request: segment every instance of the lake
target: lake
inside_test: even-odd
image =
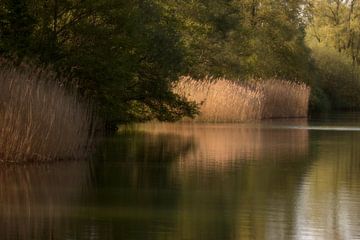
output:
[[[152,123],[123,127],[117,136],[106,139],[90,161],[59,162],[52,164],[5,165],[0,167],[0,239],[10,240],[21,239],[160,239],[356,239],[360,239],[360,161],[360,114],[333,114],[309,119],[277,120],[238,124],[166,124]]]

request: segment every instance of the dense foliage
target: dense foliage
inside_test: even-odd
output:
[[[310,18],[307,28],[307,35],[306,40],[312,51],[312,56],[316,64],[318,76],[316,80],[317,87],[321,90],[323,94],[318,94],[318,96],[325,94],[327,99],[323,98],[322,104],[329,102],[333,108],[343,110],[360,110],[360,99],[359,95],[360,89],[360,19],[360,3],[356,0],[334,0],[330,1],[312,0],[309,5],[309,14]]]
[[[24,56],[34,58],[41,63],[52,64],[55,68],[73,79],[77,79],[83,94],[92,97],[99,103],[101,112],[104,117],[110,125],[123,121],[129,121],[135,118],[141,120],[156,118],[163,120],[175,120],[182,115],[190,115],[194,113],[193,105],[184,101],[170,92],[170,83],[177,78],[183,67],[183,53],[174,18],[170,15],[166,15],[164,9],[158,4],[152,1],[122,1],[116,0],[88,1],[70,1],[54,0],[50,1],[32,0],[6,0],[1,2],[0,9],[1,36],[0,49],[3,54]]]
[[[321,107],[327,99],[339,108],[355,109],[359,106],[354,97],[359,88],[358,65],[360,61],[360,4],[353,0],[216,0],[49,0],[2,0],[0,4],[0,55],[31,58],[41,64],[50,64],[59,72],[78,82],[82,94],[93,99],[98,103],[101,114],[110,126],[114,126],[118,122],[153,119],[168,120],[176,120],[184,115],[191,116],[196,113],[196,106],[171,92],[171,84],[184,74],[199,78],[208,75],[227,77],[233,79],[264,78],[278,78],[306,82],[314,87],[312,104]],[[340,52],[330,57],[323,49]],[[339,61],[347,66],[337,71]],[[353,89],[352,93],[347,93],[347,88]],[[346,71],[345,76],[341,71]]]
[[[276,76],[280,78],[295,79],[309,79],[308,73],[311,66],[309,59],[309,50],[304,44],[305,30],[305,24],[302,17],[304,13],[303,0],[281,0],[277,1],[267,0],[244,0],[240,1],[232,0],[218,0],[210,1],[202,0],[194,1],[186,0],[184,1],[167,1],[169,8],[173,10],[180,25],[181,38],[187,51],[186,56],[189,63],[188,73],[194,76],[214,75],[235,78],[261,77],[263,78]]]

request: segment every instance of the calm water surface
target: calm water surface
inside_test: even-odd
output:
[[[123,131],[117,136],[106,140],[92,161],[66,162],[49,165],[0,166],[0,239],[160,239],[355,239],[360,239],[360,114],[336,114],[328,117],[305,120],[281,120],[250,124],[142,124]]]

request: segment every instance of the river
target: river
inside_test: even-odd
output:
[[[156,123],[140,124],[124,128],[117,136],[106,139],[91,160],[47,164],[5,165],[0,167],[0,239],[10,240],[21,239],[142,239],[180,239],[360,239],[360,150],[360,114],[332,114],[325,117],[291,120],[277,120],[238,124],[162,124]]]

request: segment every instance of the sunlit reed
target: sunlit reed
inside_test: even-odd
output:
[[[57,159],[61,159],[76,158],[84,156],[91,142],[94,127],[91,107],[87,104],[80,103],[80,99],[77,95],[75,90],[70,90],[66,88],[61,80],[57,80],[54,74],[49,70],[38,68],[28,65],[23,64],[17,67],[13,67],[12,64],[2,60],[0,71],[0,161],[13,162],[36,161],[45,161]]]
[[[308,104],[310,92],[310,88],[305,84],[273,79],[269,80],[262,80],[245,83],[235,82],[221,78],[216,79],[208,77],[202,80],[196,80],[190,77],[182,77],[173,87],[173,91],[188,100],[196,102],[200,107],[200,113],[195,120],[201,122],[239,122],[249,120],[254,120],[274,118],[285,118],[306,117],[308,113]]]

